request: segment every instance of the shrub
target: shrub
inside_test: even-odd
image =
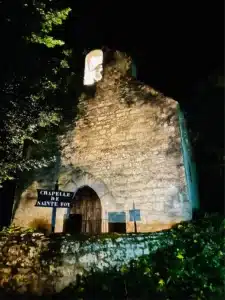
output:
[[[192,222],[182,223],[174,227],[168,232],[174,243],[166,248],[161,248],[156,252],[152,254],[143,256],[137,260],[132,260],[127,266],[123,266],[120,271],[113,269],[103,272],[93,272],[77,281],[76,286],[71,287],[63,292],[64,296],[72,294],[83,299],[188,299],[199,299],[215,300],[224,299],[224,278],[225,274],[224,235],[225,223],[222,217],[215,215],[213,216],[206,216],[198,221]]]
[[[0,233],[5,234],[17,234],[30,233],[34,232],[34,229],[32,228],[24,228],[14,225],[16,224],[12,224],[8,227],[3,227],[2,231],[0,231]]]

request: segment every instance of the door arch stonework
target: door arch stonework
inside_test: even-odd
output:
[[[72,229],[71,227],[72,232],[81,233],[96,234],[100,234],[102,231],[104,219],[103,221],[102,216],[102,212],[101,201],[96,193],[93,189],[86,185],[85,187],[79,188],[74,196],[71,209],[70,207],[70,219],[73,218],[74,222],[72,222]]]
[[[116,203],[115,199],[105,183],[100,179],[98,178],[94,178],[94,176],[88,173],[86,173],[81,176],[72,175],[71,180],[62,187],[61,190],[73,192],[75,196],[78,191],[83,188],[87,186],[93,190],[97,195],[100,201],[101,205],[101,219],[105,221],[103,222],[102,223],[102,228],[101,232],[108,232],[108,211],[114,211],[116,208]],[[71,208],[68,208],[63,218],[68,218],[69,215],[71,211]],[[63,223],[61,223],[61,229],[61,233],[63,230]]]

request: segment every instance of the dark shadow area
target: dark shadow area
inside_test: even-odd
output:
[[[6,227],[10,225],[12,216],[13,204],[16,187],[16,183],[13,179],[12,181],[8,181],[3,183],[2,186],[2,188],[0,188],[0,232],[4,226],[5,227]]]
[[[64,226],[63,231],[64,233],[77,234],[81,233],[82,227],[82,215],[80,214],[70,214],[68,218],[64,220]]]
[[[188,105],[187,102],[182,103],[182,106],[190,133],[193,152],[193,157],[196,163],[199,190],[201,206],[202,209],[209,212],[219,212],[224,213],[224,126],[222,125],[224,122],[224,87],[219,87],[206,82],[203,91],[196,91],[196,94]]]
[[[126,233],[126,223],[110,223],[109,221],[108,226],[109,233],[114,233],[112,232],[119,233]]]

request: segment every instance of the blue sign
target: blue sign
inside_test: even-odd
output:
[[[130,221],[141,221],[140,210],[141,209],[131,209],[133,210],[129,210],[130,217]]]
[[[108,222],[111,223],[126,223],[126,216],[125,212],[109,212],[108,215]]]

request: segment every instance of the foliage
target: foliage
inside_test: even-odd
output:
[[[120,271],[113,269],[103,272],[93,272],[82,278],[79,278],[76,285],[65,290],[60,296],[69,299],[72,295],[82,299],[89,299],[95,295],[96,299],[219,299],[223,299],[224,295],[224,288],[225,270],[224,261],[225,257],[224,248],[224,240],[225,224],[224,219],[218,216],[206,216],[197,222],[181,223],[170,230],[171,239],[173,239],[173,244],[167,248],[160,248],[157,252],[132,261],[127,266],[123,266]]]
[[[5,234],[22,234],[31,233],[35,232],[35,229],[31,228],[24,228],[17,226],[13,224],[12,224],[8,227],[4,227],[0,233]]]
[[[72,52],[67,47],[64,41],[58,38],[64,29],[63,24],[67,18],[70,11],[69,7],[64,7],[51,1],[43,1],[19,0],[12,3],[9,1],[4,1],[0,3],[0,10],[3,16],[3,25],[1,26],[2,46],[2,55],[0,61],[0,66],[2,71],[0,77],[0,154],[1,158],[0,165],[0,183],[15,176],[16,172],[46,166],[50,161],[54,160],[54,156],[50,157],[31,157],[29,149],[33,144],[38,148],[46,144],[46,137],[48,133],[54,131],[62,119],[62,113],[59,101],[68,91],[68,77],[72,74],[69,65],[69,61]]]
[[[125,53],[121,53],[123,52],[116,51],[114,55],[114,62],[117,69],[118,69],[124,76],[131,67],[131,58]]]
[[[127,299],[159,299],[163,300],[170,299],[199,299],[220,300],[224,299],[225,268],[224,263],[225,255],[224,248],[225,218],[217,215],[206,215],[193,222],[184,222],[177,225],[167,232],[165,242],[166,243],[155,252],[150,251],[151,254],[142,256],[135,260],[130,261],[128,265],[123,265],[119,270],[115,268],[107,269],[103,271],[92,271],[82,276],[78,276],[76,282],[59,293],[54,295],[46,296],[46,299]],[[54,240],[52,240],[52,245],[48,246],[47,252],[42,254],[43,258],[47,255],[54,256],[53,253],[58,252]],[[168,245],[168,235],[173,242],[169,247]],[[13,228],[8,230],[12,233],[17,231]],[[35,298],[30,295],[29,299]]]
[[[54,39],[52,36],[49,36],[49,33],[53,31],[54,26],[58,25],[62,25],[64,20],[66,20],[71,9],[69,8],[64,9],[60,11],[56,11],[50,10],[47,12],[42,8],[46,6],[42,3],[41,8],[37,8],[38,13],[39,12],[43,19],[39,35],[32,33],[30,40],[28,37],[28,40],[32,41],[30,42],[36,43],[43,44],[50,48],[53,48],[58,45],[61,46],[65,43],[61,40]]]

